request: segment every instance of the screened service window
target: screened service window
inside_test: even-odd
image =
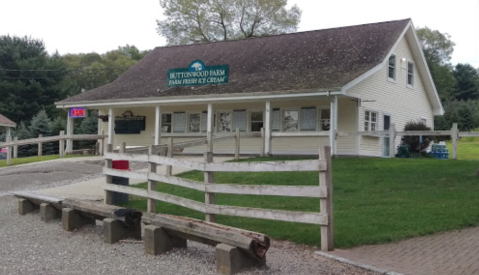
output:
[[[207,112],[202,112],[201,117],[201,130],[202,132],[206,132],[207,130]]]
[[[396,78],[396,57],[395,55],[391,55],[389,59],[388,74],[388,78],[392,80],[395,80]]]
[[[261,131],[261,128],[263,128],[263,112],[261,111],[254,111],[250,112],[250,131],[253,132],[257,132]]]
[[[321,125],[319,126],[321,127],[320,130],[323,131],[329,131],[330,129],[330,109],[321,109],[320,118]]]
[[[301,107],[301,112],[300,127],[301,131],[316,131],[317,119],[317,111],[315,107],[303,107],[302,109]]]
[[[365,115],[364,128],[365,131],[376,131],[377,119],[377,112],[365,111]]]
[[[289,111],[284,111],[283,114],[283,131],[286,132],[291,132],[298,131],[298,124],[299,112],[296,110],[293,110]]]
[[[274,131],[280,131],[281,115],[280,110],[279,108],[275,108],[272,110],[271,119],[271,130]]]
[[[189,114],[189,126],[188,130],[193,133],[200,132],[201,120],[201,114],[199,113],[192,113],[194,114]]]
[[[173,112],[172,123],[173,133],[183,133],[185,132],[186,124],[186,113],[184,112],[175,112],[174,114]]]
[[[170,114],[162,114],[162,132],[169,133],[171,133],[172,129],[171,127],[172,121],[172,115]]]
[[[412,62],[408,62],[408,69],[407,82],[408,86],[414,86],[414,64]]]
[[[246,131],[247,125],[247,111],[245,110],[234,110],[233,113],[233,120],[232,127],[233,125],[232,131],[236,131],[236,128],[240,128],[238,129],[243,132]]]
[[[219,112],[218,115],[218,132],[231,132],[232,128],[232,112]]]

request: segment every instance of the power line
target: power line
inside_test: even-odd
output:
[[[8,69],[1,69],[0,67],[0,71],[15,72],[71,72],[75,71],[92,70],[103,70],[122,69],[127,69],[130,67],[107,67],[105,68],[84,68],[76,69],[56,70],[28,70]]]

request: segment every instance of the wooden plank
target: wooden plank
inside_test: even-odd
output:
[[[218,205],[206,205],[206,214],[213,214],[233,216],[255,218],[282,221],[303,223],[312,224],[327,225],[327,216],[320,213],[315,213],[299,212],[291,211],[275,210],[241,207]]]
[[[479,132],[459,132],[459,137],[479,137]]]
[[[157,187],[157,182],[153,180],[150,179],[149,175],[151,175],[156,174],[157,170],[157,165],[158,164],[149,162],[148,165],[148,191],[156,191]],[[151,199],[147,199],[147,212],[152,213],[156,213],[156,200]],[[156,152],[156,148],[152,145],[150,145],[148,149],[148,154],[153,156]],[[158,135],[160,132],[158,126],[157,133]],[[159,106],[158,105],[157,108],[157,112],[159,108]],[[159,116],[158,112],[156,116]]]
[[[203,203],[188,199],[177,196],[162,193],[154,191],[149,191],[148,194],[148,198],[154,199],[165,202],[177,205],[194,210],[205,213],[205,204]]]
[[[204,168],[206,171],[217,172],[259,172],[300,171],[322,171],[326,170],[326,161],[322,160],[304,160],[300,161],[284,161],[262,162],[229,163],[207,163]]]
[[[45,202],[52,203],[60,204],[64,199],[63,197],[56,197],[37,193],[28,191],[16,191],[11,193],[17,197],[28,199],[33,199]]]
[[[202,139],[197,139],[189,141],[181,142],[174,144],[173,145],[173,149],[180,149],[197,146],[203,145],[208,143],[206,138],[200,138]]]
[[[222,184],[208,184],[204,187],[207,192],[211,192],[225,194],[250,195],[282,196],[293,197],[300,197],[323,198],[327,197],[327,191],[326,187],[312,186],[284,186],[262,185],[244,185]]]
[[[6,142],[0,143],[0,147],[12,146],[19,145],[26,145],[37,144],[40,142],[44,143],[49,142],[53,142],[58,141],[62,139],[65,140],[71,138],[69,139],[76,140],[90,140],[99,139],[108,136],[102,135],[66,135],[62,136],[52,136],[39,138],[23,139],[22,140]]]
[[[189,239],[211,245],[222,243],[241,248],[243,250],[258,258],[263,258],[270,246],[270,238],[264,234],[226,226],[185,217],[179,217],[162,214],[153,214],[145,213],[142,219],[144,223],[159,226],[165,229],[173,235]]]
[[[230,139],[234,138],[236,134],[234,132],[233,134],[221,135],[217,135],[212,137],[213,142],[214,141],[217,141],[226,139]]]
[[[451,131],[404,131],[400,132],[396,132],[396,135],[399,136],[417,136],[421,135],[426,136],[449,136],[451,135]]]
[[[148,197],[148,190],[137,188],[126,186],[114,184],[106,184],[102,186],[104,190],[106,190],[121,193],[133,195],[146,198]]]
[[[329,146],[321,147],[319,151],[319,156],[321,160],[326,160],[328,165],[327,164],[328,170],[319,172],[319,183],[320,187],[327,188],[328,197],[320,199],[320,211],[324,216],[325,221],[326,219],[326,224],[321,224],[321,249],[324,251],[330,251],[334,249],[334,236],[333,203],[332,177],[331,154],[331,150]]]
[[[173,157],[173,149],[174,151],[173,144],[173,138],[170,137],[168,140],[167,158],[172,159]],[[167,176],[171,176],[172,174],[172,165],[166,165],[166,174]]]
[[[159,174],[153,173],[149,173],[148,178],[150,180],[161,182],[173,185],[192,189],[204,192],[205,190],[205,184],[203,183],[185,179],[172,176],[167,176]]]
[[[215,193],[205,191],[205,203],[206,205],[215,204]],[[205,184],[214,184],[214,172],[209,172],[205,171],[204,174],[204,180]],[[213,152],[205,152],[204,157],[204,159],[205,163],[212,163],[213,161]],[[209,222],[214,222],[217,220],[216,219],[215,215],[210,214],[206,214],[205,219]]]
[[[152,162],[163,165],[171,165],[177,167],[181,167],[193,170],[197,170],[204,171],[204,168],[205,164],[203,163],[191,161],[180,160],[161,156],[154,155],[150,155],[149,158],[149,162]]]
[[[114,176],[132,179],[135,179],[147,181],[148,179],[148,173],[141,172],[137,172],[121,170],[114,169],[108,168],[104,167],[106,168],[103,168],[103,174],[110,176]]]
[[[150,160],[149,159],[148,155],[144,154],[145,155],[139,154],[117,153],[107,152],[105,155],[105,159],[118,160],[124,160],[142,162],[147,162]]]
[[[104,203],[107,204],[112,204],[112,192],[110,192],[107,190],[105,190],[104,195]],[[107,169],[112,169],[112,160],[105,157],[105,166],[103,166]],[[112,152],[113,145],[111,144],[107,144],[106,147],[106,151],[105,155]],[[112,183],[112,176],[106,175],[105,180],[107,184]]]
[[[274,137],[329,137],[329,132],[327,131],[322,131],[320,132],[271,132],[271,136]]]

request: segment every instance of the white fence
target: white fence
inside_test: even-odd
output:
[[[157,155],[155,146],[149,146],[149,154],[112,153],[111,145],[109,144],[105,155],[106,165],[103,172],[107,177],[107,182],[104,187],[105,193],[105,203],[111,204],[113,191],[148,198],[148,212],[156,213],[156,201],[162,201],[195,210],[204,213],[207,221],[215,222],[215,215],[223,215],[256,218],[273,220],[314,224],[321,225],[321,242],[322,250],[328,251],[334,249],[333,240],[332,178],[330,147],[320,148],[319,160],[259,162],[233,163],[212,163],[213,154],[209,152],[205,153],[205,162],[199,162],[180,160]],[[228,184],[214,184],[214,172],[263,172],[268,171],[272,172],[287,171],[319,171],[319,186],[297,186],[248,185]],[[319,198],[321,213],[288,211],[219,205],[215,203],[215,194],[257,195]],[[157,182],[188,188],[204,192],[205,196],[205,203],[155,191]],[[161,175],[157,173],[157,165],[176,166],[205,172],[205,182],[198,182],[168,175]],[[149,166],[149,172],[139,172],[125,171],[112,169],[112,160],[122,160],[142,162],[147,162]],[[148,190],[112,184],[112,176],[148,181]]]

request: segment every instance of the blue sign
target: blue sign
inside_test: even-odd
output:
[[[167,72],[167,86],[170,87],[179,86],[200,85],[204,85],[221,84],[228,83],[229,79],[229,65],[221,65],[207,66],[200,60],[195,60],[186,68],[169,69]]]

